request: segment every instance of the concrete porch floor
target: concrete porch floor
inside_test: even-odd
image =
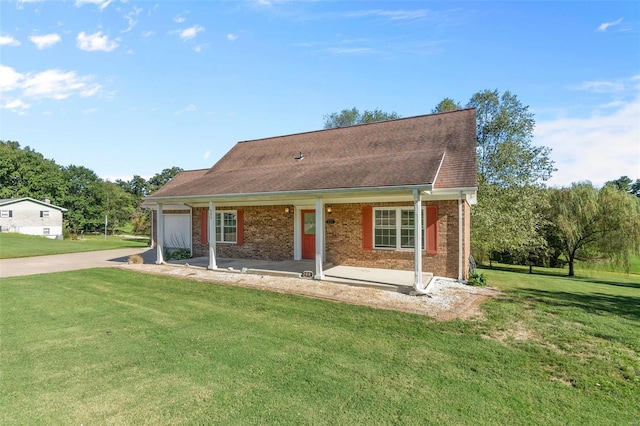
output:
[[[409,293],[413,290],[414,276],[414,271],[384,269],[325,264],[323,268],[324,272],[324,280],[327,281],[358,286],[369,287],[404,293]],[[219,258],[217,261],[218,271],[280,276],[299,278],[307,271],[311,272],[311,277],[315,272],[315,261],[311,260],[268,261],[264,260]],[[172,260],[166,263],[173,264],[179,264],[205,268],[209,265],[207,256],[182,260]],[[423,273],[423,286],[427,286],[433,278],[433,273]]]

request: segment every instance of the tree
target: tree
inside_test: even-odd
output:
[[[104,181],[91,170],[82,166],[69,165],[63,168],[63,174],[66,184],[66,191],[63,206],[69,210],[64,214],[71,232],[76,233],[83,231],[98,231],[104,222],[103,194],[102,185]]]
[[[324,116],[324,129],[336,128],[382,121],[401,118],[396,112],[387,113],[377,109],[370,111],[366,110],[361,114],[358,109],[354,107],[351,109],[345,109],[338,113],[332,113]]]
[[[123,225],[133,217],[137,202],[132,195],[128,193],[116,184],[108,181],[102,183],[102,206],[104,214],[108,219],[108,227],[113,234],[116,228]]]
[[[545,202],[545,196],[541,188],[554,170],[549,148],[532,146],[531,142],[535,121],[531,112],[508,90],[502,95],[496,90],[484,90],[473,95],[466,107],[476,107],[476,124],[478,179],[478,203],[472,209],[472,249],[478,260],[490,260],[493,252],[508,252],[521,258],[529,259],[543,251],[545,244],[540,208]],[[442,112],[457,109],[460,105],[448,97],[435,106],[434,111]]]
[[[431,112],[435,114],[436,113],[448,112],[457,110],[462,109],[461,103],[457,102],[450,98],[444,98]]]
[[[175,166],[173,167],[164,169],[159,173],[155,175],[147,181],[147,189],[149,195],[155,192],[172,179],[176,175],[184,169]]]
[[[629,193],[635,196],[640,198],[640,179],[636,179],[635,181],[631,181],[633,180],[627,176],[623,176],[615,180],[606,182],[605,185],[610,185],[618,189]]]
[[[19,143],[14,141],[0,141],[0,198],[8,198],[29,197],[40,200],[48,197],[54,204],[61,205],[64,194],[64,181],[61,169],[53,160],[45,159],[43,155],[27,147],[21,148]]]
[[[492,91],[486,90],[477,93],[472,97],[467,106],[476,108],[477,155],[478,159],[478,181],[503,187],[515,185],[521,186],[528,185],[536,185],[549,179],[554,170],[553,163],[549,158],[550,148],[532,146],[531,141],[535,124],[533,114],[528,111],[528,106],[523,106],[516,96],[507,91],[501,96],[497,90]]]
[[[640,200],[632,195],[618,189],[612,185],[606,185],[598,191],[590,182],[573,183],[570,188],[550,189],[550,207],[548,211],[549,221],[552,223],[562,250],[568,260],[569,268],[569,276],[575,276],[574,263],[576,259],[606,258],[624,266],[628,272],[630,254],[640,252]]]
[[[134,196],[138,200],[149,194],[148,188],[149,184],[145,179],[138,175],[134,175],[130,181],[124,181],[119,179],[114,182],[127,192]]]

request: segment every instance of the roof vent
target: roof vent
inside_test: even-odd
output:
[[[42,201],[47,204],[50,204],[51,202],[52,201],[48,198],[44,198]]]
[[[303,155],[302,151],[300,151],[298,156],[294,157],[294,159],[299,161],[303,159],[304,159],[304,155]]]

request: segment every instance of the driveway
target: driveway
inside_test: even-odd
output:
[[[125,248],[119,249],[77,253],[10,259],[0,259],[0,278],[66,271],[85,269],[99,267],[111,267],[120,265],[126,262],[129,256],[136,254],[143,256],[146,262],[150,262],[151,256],[155,261],[155,249],[143,248]]]

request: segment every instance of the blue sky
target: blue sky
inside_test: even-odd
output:
[[[18,1],[0,0],[0,139],[17,141],[64,165],[83,165],[107,180],[128,179],[135,174],[147,178],[167,167],[178,166],[187,169],[209,168],[238,141],[321,129],[324,115],[352,107],[393,111],[404,117],[427,114],[446,96],[465,105],[474,93],[487,89],[510,90],[535,114],[536,128],[532,144],[550,147],[558,170],[548,184],[558,186],[586,179],[598,185],[624,175],[640,179],[640,3],[636,1],[608,2],[540,1],[533,2],[329,1],[122,1],[118,0]]]

